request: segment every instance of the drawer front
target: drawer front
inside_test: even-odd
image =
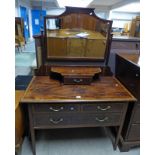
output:
[[[127,140],[132,141],[139,141],[140,139],[140,124],[132,124],[128,132]]]
[[[74,126],[72,127],[81,126],[110,126],[119,125],[120,123],[121,118],[121,114],[119,113],[110,113],[100,114],[81,114],[79,113],[71,115],[69,114],[64,115],[64,114],[61,115],[60,113],[59,115],[48,113],[44,113],[46,114],[34,114],[34,123],[33,121],[34,127],[43,127],[41,128],[50,127],[52,128],[57,127],[61,127]]]
[[[110,126],[119,125],[120,123],[121,117],[121,113],[103,113],[105,114],[97,113],[93,113],[95,114],[90,114],[86,115],[81,118],[82,119],[82,123],[85,124],[92,126]]]
[[[64,80],[64,84],[90,84],[92,80],[92,78],[90,77],[86,78],[82,77],[65,77]]]
[[[44,113],[46,114],[34,114],[34,122],[33,122],[35,127],[52,127],[57,126],[68,125],[73,124],[72,122],[72,118],[66,115],[62,115],[60,114],[56,115],[48,113]]]
[[[98,103],[96,104],[86,104],[82,106],[82,111],[87,112],[122,112],[123,110],[123,103],[99,103],[101,104]]]
[[[111,47],[111,49],[124,49],[128,50],[126,49],[135,50],[139,50],[140,48],[140,43],[138,42],[127,42],[117,41],[113,41]]]
[[[65,104],[56,104],[58,105],[52,104],[43,104],[39,103],[41,104],[36,104],[32,105],[32,112],[50,112],[55,113],[70,112],[75,112],[80,111],[80,107],[79,105],[67,104],[63,105]]]

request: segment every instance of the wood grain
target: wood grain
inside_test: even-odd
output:
[[[16,91],[15,94],[15,140],[16,148],[20,147],[20,146],[22,142],[23,137],[22,137],[24,133],[24,119],[23,112],[20,105],[19,104],[19,103],[25,92],[26,91],[23,91],[19,90],[21,91]]]
[[[135,64],[135,65],[139,65],[140,55],[138,54],[133,54],[121,53],[116,54],[118,55],[125,59],[125,60]]]
[[[77,67],[71,66],[73,67],[68,66],[64,67],[58,66],[53,66],[55,67],[51,67],[51,72],[55,72],[59,73],[63,76],[68,75],[81,75],[86,76],[90,75],[88,76],[93,76],[93,75],[101,72],[101,69],[98,67]]]
[[[92,102],[97,101],[95,102],[110,101],[108,102],[115,101],[136,101],[136,99],[128,92],[126,88],[122,85],[113,77],[102,77],[97,81],[93,83],[90,85],[64,85],[59,82],[59,81],[51,79],[50,78],[49,76],[37,76],[35,77],[34,77],[25,94],[21,102],[33,103],[35,102],[39,103],[58,102],[66,102],[64,103],[71,102],[85,102],[87,101]]]

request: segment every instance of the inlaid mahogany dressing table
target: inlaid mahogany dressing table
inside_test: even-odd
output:
[[[114,137],[115,139],[113,142],[114,149],[116,149],[119,139],[127,109],[128,104],[133,104],[136,100],[122,84],[118,82],[116,78],[105,76],[105,74],[108,62],[111,39],[110,31],[111,32],[112,21],[101,19],[95,15],[93,8],[86,8],[66,7],[66,11],[62,14],[58,16],[46,16],[44,21],[45,27],[44,34],[35,37],[36,49],[38,66],[34,77],[26,91],[21,103],[26,104],[28,107],[29,120],[33,154],[36,155],[35,146],[35,131],[41,129],[67,128],[88,127],[116,127],[117,131]],[[52,24],[54,21],[55,25]]]
[[[58,80],[54,80],[46,76],[35,76],[31,82],[22,100],[22,103],[26,103],[28,106],[30,126],[31,137],[32,141],[32,147],[34,155],[35,155],[35,131],[39,129],[67,128],[84,127],[97,127],[114,126],[118,127],[118,131],[115,140],[114,145],[114,149],[116,149],[122,128],[127,108],[129,102],[134,102],[136,99],[126,90],[124,86],[119,83],[114,77],[102,77],[98,80],[90,85],[67,85],[61,84]]]

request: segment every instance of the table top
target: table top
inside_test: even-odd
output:
[[[115,41],[130,41],[137,42],[138,41],[139,43],[140,39],[141,38],[136,37],[126,36],[113,36],[112,40]]]
[[[61,102],[65,103],[70,102],[94,102],[118,101],[136,101],[135,97],[133,97],[129,91],[115,78],[113,77],[101,77],[100,80],[94,82],[90,85],[65,85],[56,80],[51,79],[49,76],[36,76],[35,78],[34,76],[26,91],[24,96],[21,101],[23,103],[57,103]]]
[[[102,34],[96,31],[87,30],[83,29],[59,29],[57,30],[48,30],[47,33],[47,37],[51,37],[54,38],[52,37],[61,38],[80,38],[95,39],[106,39]]]
[[[127,60],[127,61],[131,61],[129,62],[136,64],[134,65],[140,66],[140,55],[139,54],[135,54],[121,53],[116,54]]]

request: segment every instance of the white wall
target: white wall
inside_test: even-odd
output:
[[[136,13],[126,12],[119,12],[111,11],[109,17],[110,20],[113,20],[113,24],[112,27],[115,27],[124,28],[124,24],[126,23],[130,23],[132,20],[134,18],[139,15],[140,15],[140,13]]]
[[[65,10],[66,9],[49,9],[51,10],[46,10],[46,14],[49,15],[58,15],[62,14]]]
[[[19,11],[19,4],[18,0],[16,0],[15,3],[15,17],[19,17],[20,16]]]
[[[62,14],[65,10],[66,9],[49,9],[51,10],[47,10],[46,14],[49,15],[58,15]],[[108,16],[109,12],[105,11],[100,12],[102,11],[95,11],[96,15],[101,18],[105,19],[109,17]]]

